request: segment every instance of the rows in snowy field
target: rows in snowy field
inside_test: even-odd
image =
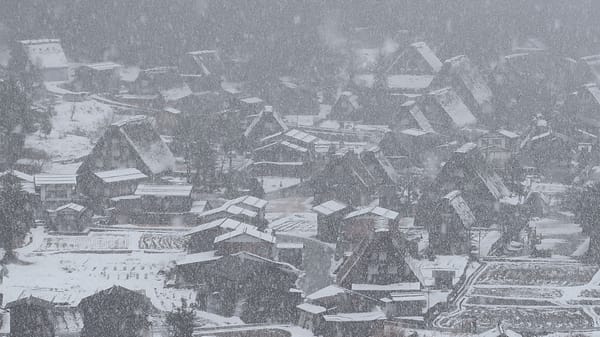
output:
[[[88,251],[93,250],[124,250],[129,248],[129,235],[119,235],[115,234],[100,236],[95,235],[85,236],[52,236],[44,238],[40,246],[37,250],[50,252],[55,251],[79,251],[84,250]]]

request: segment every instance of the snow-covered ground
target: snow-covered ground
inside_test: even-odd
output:
[[[52,129],[49,135],[45,135],[39,131],[33,134],[27,135],[25,142],[25,147],[42,151],[48,154],[52,161],[66,161],[80,158],[88,154],[94,146],[94,142],[99,138],[107,127],[114,121],[116,117],[111,107],[102,103],[92,100],[80,102],[60,102],[54,106],[55,114],[51,119]]]
[[[31,242],[17,251],[20,259],[26,263],[8,265],[8,274],[0,285],[0,293],[4,294],[4,304],[27,295],[37,296],[45,299],[77,305],[81,299],[103,289],[118,285],[134,290],[141,290],[149,297],[156,308],[165,311],[170,311],[175,306],[179,306],[182,298],[190,302],[194,301],[196,296],[195,291],[191,289],[178,289],[165,287],[166,273],[176,260],[186,254],[182,250],[172,249],[155,249],[148,251],[139,248],[142,242],[141,238],[150,234],[149,232],[108,232],[92,233],[86,236],[52,236],[47,234],[42,227],[33,229]],[[236,317],[228,318],[200,311],[197,316],[208,326],[215,326],[244,323]],[[49,242],[61,242],[58,246],[53,245],[47,246]]]
[[[269,200],[266,210],[266,216],[269,221],[273,221],[283,217],[291,215],[295,213],[302,213],[311,212],[312,206],[312,198],[300,197],[287,197],[285,198],[280,198]]]
[[[573,223],[566,223],[562,219],[542,218],[530,222],[529,226],[536,231],[536,235],[541,236],[541,243],[537,245],[537,249],[550,249],[553,255],[566,257],[571,256],[581,256],[587,245],[587,236],[582,233],[581,225]]]
[[[260,177],[264,191],[267,194],[295,186],[301,183],[302,181],[300,178],[290,177],[262,176],[264,177]]]

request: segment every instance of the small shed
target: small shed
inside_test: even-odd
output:
[[[84,179],[81,175],[79,179],[82,191],[90,197],[96,199],[106,199],[120,196],[129,195],[134,193],[139,183],[147,179],[149,177],[135,168],[125,168],[119,169],[95,172]]]
[[[352,207],[346,204],[336,200],[330,200],[314,207],[313,206],[313,211],[317,213],[317,235],[320,240],[332,243],[336,242],[342,225],[342,220],[348,213],[352,211]]]
[[[121,78],[120,71],[122,69],[122,65],[112,62],[100,62],[96,63],[86,64],[76,69],[75,76],[76,77],[74,83],[78,91],[83,91],[104,93],[111,92],[115,93],[119,91]]]
[[[169,185],[147,184],[140,184],[135,191],[134,195],[141,197],[142,207],[143,211],[158,212],[162,211],[169,212],[187,212],[191,209],[192,203],[191,195],[193,186],[191,185]]]
[[[212,250],[214,246],[214,242],[215,238],[223,234],[240,229],[247,228],[256,228],[256,227],[234,219],[228,218],[222,218],[198,225],[192,228],[185,234],[188,244],[188,253],[194,253]]]
[[[269,259],[273,258],[274,249],[276,241],[275,237],[267,233],[262,232],[255,228],[249,227],[245,227],[217,236],[214,240],[215,248],[220,255],[229,255],[245,251]]]
[[[61,206],[50,212],[51,225],[54,230],[61,233],[79,233],[84,231],[92,225],[93,212],[86,207],[75,203],[69,203]]]
[[[34,183],[36,191],[40,194],[40,198],[45,207],[54,207],[72,201],[76,199],[76,188],[77,184],[76,175],[39,174],[34,176]]]

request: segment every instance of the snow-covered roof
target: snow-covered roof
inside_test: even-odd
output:
[[[309,294],[306,298],[309,300],[316,300],[329,297],[335,296],[342,293],[345,293],[347,290],[343,288],[336,285],[330,285],[328,286],[323,288],[314,292],[315,293]]]
[[[29,306],[30,305],[40,306],[47,307],[53,307],[53,303],[49,300],[40,298],[36,296],[28,295],[30,296],[20,298],[14,301],[10,302],[5,305],[6,308],[11,309],[17,306],[24,304]]]
[[[548,131],[531,137],[530,141],[536,141],[550,136],[552,132]]]
[[[383,291],[387,292],[398,291],[418,291],[422,288],[420,282],[407,282],[403,283],[397,283],[381,285],[379,284],[358,284],[352,283],[352,291]]]
[[[446,60],[444,66],[448,68],[449,73],[456,76],[463,84],[467,89],[476,103],[480,106],[486,103],[490,103],[493,95],[491,90],[482,75],[465,55],[460,55]]]
[[[136,200],[141,199],[141,196],[137,195],[125,195],[123,196],[119,196],[110,198],[110,200],[114,202],[118,202],[124,200]]]
[[[361,106],[359,101],[359,97],[355,94],[349,91],[345,91],[341,93],[340,98],[345,97],[346,100],[351,104],[354,109],[359,109]]]
[[[411,292],[407,293],[392,293],[390,296],[393,302],[407,302],[422,301],[426,301],[426,297],[424,293],[418,293]]]
[[[390,65],[387,70],[387,72],[391,71],[398,62],[402,59],[406,57],[407,53],[413,51],[417,53],[425,62],[430,68],[430,72],[436,73],[440,71],[443,65],[441,61],[431,49],[425,42],[417,42],[412,44],[399,55]]]
[[[469,153],[469,152],[474,150],[477,149],[477,144],[470,142],[468,142],[464,144],[457,149],[456,148],[455,152],[460,153]]]
[[[377,164],[373,168],[369,167],[368,169],[374,177],[382,178],[386,183],[390,183],[396,184],[399,182],[400,176],[384,154],[378,146],[374,146],[368,149],[367,149],[360,154],[361,160],[368,163],[372,163],[373,161]]]
[[[228,206],[237,205],[241,204],[246,205],[260,209],[265,208],[269,201],[248,195],[245,195],[228,201],[222,206]]]
[[[429,88],[435,76],[429,75],[389,75],[386,79],[387,86],[389,89],[417,91],[422,90]]]
[[[448,87],[437,90],[433,91],[430,94],[452,121],[457,126],[461,127],[477,123],[476,118],[455,91],[449,87]]]
[[[592,76],[594,76],[594,80],[596,80],[600,79],[600,55],[591,55],[589,56],[581,57],[580,60],[587,65],[590,71]]]
[[[2,173],[1,171],[0,176],[11,175],[25,182],[32,183],[34,182],[34,176],[25,173],[17,170],[8,170],[3,172]]]
[[[224,205],[198,214],[198,217],[204,217],[216,214],[222,212],[226,213],[230,215],[243,215],[252,218],[256,217],[258,214],[254,211],[235,205]]]
[[[291,129],[285,133],[285,136],[289,137],[302,142],[308,144],[316,142],[318,138],[312,135],[302,131],[295,129]]]
[[[427,134],[431,132],[428,132],[423,130],[411,128],[409,129],[405,129],[400,131],[400,133],[410,136],[419,137]]]
[[[196,63],[200,68],[201,74],[205,76],[212,75],[220,76],[220,75],[224,70],[224,66],[220,58],[217,50],[201,50],[197,51],[194,51],[186,53],[191,56]]]
[[[261,99],[257,97],[246,97],[248,98],[243,98],[239,100],[242,102],[248,104],[258,104],[263,103],[265,102]]]
[[[175,167],[175,158],[170,150],[152,125],[150,119],[144,116],[135,116],[126,120],[113,124],[114,127],[118,127],[120,132],[122,133],[144,163],[153,174],[158,174],[167,171],[172,171]]]
[[[231,231],[240,229],[249,228],[256,228],[255,226],[244,223],[240,221],[228,218],[222,218],[204,224],[198,225],[189,230],[185,235],[187,236],[193,234],[202,232],[209,229],[220,227],[224,229],[231,230]]]
[[[223,256],[216,255],[216,251],[207,251],[203,252],[185,255],[184,257],[180,259],[175,261],[175,265],[183,265],[199,263],[208,262],[214,261],[219,259]]]
[[[175,108],[171,107],[167,107],[163,109],[165,112],[169,112],[169,113],[177,115],[181,114],[181,111]],[[161,136],[162,138],[162,135]]]
[[[305,153],[308,152],[308,149],[304,147],[298,145],[285,140],[283,140],[278,143],[292,150]]]
[[[251,137],[257,127],[264,123],[268,123],[270,118],[277,125],[280,131],[287,131],[288,127],[287,126],[279,114],[275,111],[274,111],[272,106],[265,106],[263,109],[255,118],[247,128],[244,133],[245,138]]]
[[[497,130],[498,133],[508,138],[514,139],[519,137],[519,134],[515,133],[515,132],[503,129],[501,129]]]
[[[364,322],[381,320],[385,320],[386,318],[385,314],[381,311],[376,311],[372,312],[368,312],[346,313],[338,313],[334,315],[324,315],[323,319],[328,322]]]
[[[187,84],[184,83],[180,85],[180,86],[163,90],[160,91],[161,96],[164,98],[166,102],[169,102],[176,101],[189,96],[193,94],[192,90],[190,88]]]
[[[326,308],[320,306],[307,303],[303,303],[298,305],[295,307],[303,311],[313,314],[318,314],[322,313],[326,311]]]
[[[87,207],[74,203],[69,203],[55,209],[55,212],[59,212],[67,209],[72,210],[77,212],[81,212],[85,210],[86,208]]]
[[[259,140],[259,142],[263,144],[268,143],[268,145],[270,145],[274,144],[274,141],[280,138],[283,134],[283,132],[278,132],[271,134],[264,137]]]
[[[302,243],[289,242],[285,242],[283,243],[277,243],[276,246],[277,249],[302,249],[304,248],[304,244]]]
[[[122,65],[112,62],[100,62],[96,63],[92,63],[83,65],[83,67],[86,67],[95,70],[99,71],[110,70],[114,70],[122,68]]]
[[[414,119],[417,123],[420,129],[421,129],[426,132],[434,132],[434,130],[426,116],[425,116],[423,112],[419,107],[419,106],[415,104],[409,111],[409,112]]]
[[[193,185],[165,185],[143,184],[139,184],[135,192],[135,195],[144,196],[142,195],[159,196],[178,196],[187,197],[191,195]]]
[[[123,169],[118,169],[105,171],[95,172],[94,174],[104,182],[107,183],[119,182],[123,181],[143,179],[147,178],[147,176],[135,168],[125,168]]]
[[[68,68],[68,63],[59,39],[40,39],[38,40],[26,40],[20,41],[24,47],[29,60],[32,64],[42,69],[51,68]]]
[[[457,190],[450,192],[442,198],[447,200],[458,216],[465,227],[466,228],[470,228],[474,226],[476,221],[475,217],[466,202],[460,194],[461,192]]]
[[[499,175],[486,163],[485,159],[480,152],[476,144],[472,143],[464,143],[459,149],[455,150],[453,155],[444,166],[444,171],[449,166],[451,170],[460,169],[464,169],[468,170],[469,177],[473,179],[477,179],[481,181],[492,195],[498,200],[511,195],[510,191],[506,186]],[[438,175],[438,178],[442,176],[446,179],[455,179],[453,178],[448,178],[448,174],[444,175]]]
[[[262,232],[255,228],[249,227],[245,227],[217,236],[214,240],[214,244],[224,241],[240,236],[247,235],[260,240],[263,241],[274,244],[276,241],[275,237],[267,233]]]
[[[395,220],[399,215],[399,213],[382,207],[377,206],[368,207],[359,209],[348,214],[344,219],[349,219],[369,214],[370,215],[375,215],[380,216],[386,218],[390,220]]]
[[[34,176],[34,182],[36,186],[43,185],[76,185],[76,175],[66,175],[44,174],[38,174]]]
[[[600,104],[600,89],[596,83],[590,83],[586,84],[582,87],[583,89],[588,91],[594,99],[596,104]]]
[[[535,182],[531,184],[530,189],[532,191],[534,191],[547,194],[560,194],[565,193],[569,190],[569,185],[560,184],[556,183],[539,183]],[[594,167],[593,170],[599,167]]]
[[[424,42],[418,42],[411,44],[411,47],[415,49],[423,58],[432,69],[435,72],[439,72],[443,65],[441,61],[429,46]]]
[[[313,211],[320,213],[327,216],[345,209],[349,206],[337,200],[329,200],[319,205],[312,207]]]

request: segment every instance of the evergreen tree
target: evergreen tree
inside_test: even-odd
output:
[[[216,161],[215,141],[219,127],[216,122],[215,118],[209,113],[201,114],[201,116],[192,116],[186,113],[178,123],[176,138],[178,143],[182,145],[183,154],[186,161],[187,172],[189,181],[195,184],[201,184],[210,189],[215,184]]]
[[[4,175],[0,191],[0,242],[5,251],[5,254],[2,262],[7,263],[13,262],[17,259],[14,250],[23,239],[30,229],[33,222],[33,216],[31,206],[28,199],[28,195],[22,189],[20,182],[13,175]]]
[[[195,311],[187,306],[186,300],[182,299],[182,303],[180,307],[175,308],[172,312],[168,313],[166,319],[167,324],[171,327],[171,335],[174,337],[191,337],[193,333],[195,315]]]
[[[586,187],[580,194],[577,199],[575,210],[576,219],[582,226],[583,231],[590,236],[589,248],[587,254],[587,258],[594,263],[600,263],[600,210],[597,205],[600,205],[600,184],[596,183]]]
[[[33,123],[33,114],[31,108],[31,102],[22,85],[15,80],[10,78],[5,80],[0,81],[0,156],[4,157],[5,165],[9,166],[17,160],[21,153],[24,143],[24,135],[25,131],[32,131]]]

